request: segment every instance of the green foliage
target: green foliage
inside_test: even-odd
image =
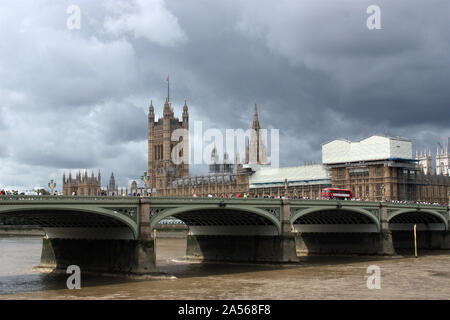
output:
[[[36,189],[36,191],[38,194],[45,195],[50,195],[50,192],[44,189]]]

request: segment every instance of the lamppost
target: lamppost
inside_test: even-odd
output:
[[[147,192],[149,177],[147,173],[148,172],[144,172],[144,174],[145,175],[141,176],[141,178],[144,183],[145,188],[144,191],[144,196],[147,196]]]
[[[287,195],[288,189],[288,181],[286,177],[285,179],[285,196],[287,199],[288,193]]]
[[[56,184],[52,178],[51,180],[48,184],[48,188],[49,187],[51,191],[51,195],[53,195],[53,191],[56,186]]]
[[[382,202],[385,202],[385,187],[383,184],[380,189],[381,189],[382,198]]]

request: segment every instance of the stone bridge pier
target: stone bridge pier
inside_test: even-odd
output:
[[[233,211],[225,209],[222,214],[228,215],[229,221],[224,221],[224,225],[210,226],[190,226],[190,232],[187,237],[186,257],[192,259],[198,259],[208,261],[253,262],[293,262],[298,261],[295,244],[295,236],[291,229],[289,218],[289,214],[290,210],[288,201],[284,200],[279,209],[280,217],[281,221],[270,221],[255,214],[251,214],[244,212],[235,212],[241,225],[233,224]]]
[[[288,262],[297,261],[295,246],[295,237],[291,229],[289,218],[289,204],[288,200],[264,201],[253,199],[195,199],[191,201],[184,200],[183,206],[177,206],[176,199],[172,205],[168,205],[156,199],[151,199],[151,218],[150,229],[154,228],[159,221],[170,216],[180,219],[189,227],[189,232],[187,237],[186,258],[199,260],[212,261],[251,262]]]
[[[65,207],[60,204],[55,204],[55,200],[30,211],[22,209],[19,214],[42,226],[46,234],[43,240],[40,264],[38,268],[64,270],[70,265],[78,265],[82,272],[89,272],[103,274],[132,274],[139,275],[156,273],[155,254],[154,242],[151,236],[149,223],[140,223],[141,220],[149,222],[149,199],[135,199],[111,200],[107,205],[98,200],[95,207],[91,207],[91,203],[70,207]],[[76,199],[80,204],[84,199]]]
[[[40,265],[37,268],[61,269],[65,270],[68,266],[73,265],[79,266],[82,272],[91,272],[103,274],[134,274],[138,275],[156,273],[155,256],[153,241],[145,240],[90,239],[54,239],[44,238],[43,242]]]
[[[152,236],[149,220],[150,220],[150,198],[139,198],[135,209],[135,232],[133,233],[131,228],[119,228],[110,227],[109,230],[105,230],[107,234],[103,235],[97,232],[101,230],[91,230],[97,234],[88,240],[89,233],[83,230],[82,238],[73,239],[55,238],[44,238],[41,259],[40,267],[47,267],[61,269],[65,269],[70,265],[77,265],[84,271],[112,274],[131,274],[140,275],[157,273],[156,260],[155,242]],[[52,237],[51,228],[46,230]],[[122,229],[119,233],[118,229]]]
[[[343,206],[341,202],[334,206],[325,206],[303,208],[297,211],[293,210],[291,218],[292,223],[296,232],[296,238],[297,252],[302,255],[317,254],[348,254],[371,255],[391,255],[395,254],[392,238],[392,234],[387,221],[387,211],[385,207],[381,206],[368,210],[357,208]]]

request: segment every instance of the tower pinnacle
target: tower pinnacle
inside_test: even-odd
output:
[[[258,116],[257,105],[255,100],[254,111],[254,117],[252,127],[252,129],[257,130],[261,129],[260,128],[260,126]]]

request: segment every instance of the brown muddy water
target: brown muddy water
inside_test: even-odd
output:
[[[39,264],[41,249],[41,237],[2,237],[0,241],[0,299],[450,299],[450,251],[421,253],[418,259],[411,256],[401,256],[385,258],[375,257],[336,257],[324,256],[302,257],[299,264],[264,264],[202,263],[183,260],[186,240],[182,238],[173,239],[163,238],[157,239],[157,264],[160,271],[173,276],[162,279],[140,280],[133,280],[121,278],[97,277],[82,274],[80,290],[70,290],[65,287],[68,275],[36,272],[31,269]],[[367,268],[372,265],[380,267],[381,289],[367,289]]]

